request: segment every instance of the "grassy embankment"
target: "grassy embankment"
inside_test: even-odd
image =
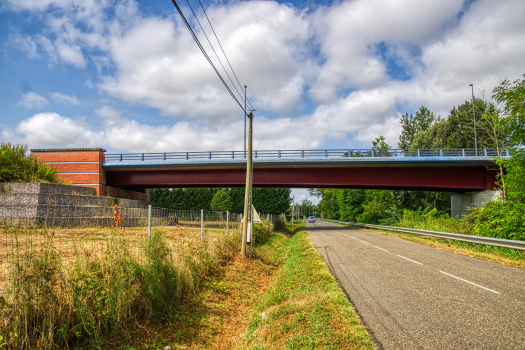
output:
[[[176,349],[373,349],[372,344],[366,331],[359,321],[350,304],[338,286],[304,231],[304,225],[290,225],[269,236],[257,232],[261,244],[256,245],[250,258],[243,259],[238,255],[218,268],[217,274],[207,277],[202,289],[184,304],[167,324],[141,332],[122,347],[126,349],[161,348],[166,345]]]
[[[253,349],[374,349],[369,336],[352,307],[332,276],[304,230],[304,223],[296,226],[289,226],[289,236],[273,235],[268,243],[284,245],[284,251],[269,249],[263,245],[258,251],[261,257],[276,262],[282,260],[281,266],[275,275],[266,293],[256,301],[253,315],[248,327],[248,332],[241,347]]]
[[[464,255],[491,261],[510,266],[525,268],[525,252],[514,249],[464,242],[453,240],[419,235],[385,230],[358,227],[363,230],[396,237],[406,240],[440,249],[449,251]],[[450,218],[440,221],[438,217],[424,221],[416,221],[404,220],[395,226],[435,231],[466,234],[470,233],[464,230],[464,224],[460,223],[454,224]],[[342,226],[352,226],[342,224],[336,223]]]

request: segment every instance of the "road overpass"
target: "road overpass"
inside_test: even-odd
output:
[[[253,187],[295,188],[335,188],[411,190],[465,192],[492,189],[497,186],[497,168],[494,161],[497,151],[490,149],[480,149],[477,153],[472,149],[432,149],[410,150],[393,149],[385,150],[357,149],[324,149],[320,150],[257,150],[253,152],[254,162]],[[98,148],[40,149],[31,150],[33,156],[57,167],[58,174],[70,182],[80,185],[94,187],[99,194],[112,194],[105,189],[117,189],[142,192],[147,188],[240,187],[245,186],[246,165],[245,152],[238,151],[105,154],[105,150]]]

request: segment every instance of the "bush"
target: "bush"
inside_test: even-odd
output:
[[[271,222],[266,220],[267,219],[261,219],[262,223],[258,224],[254,224],[253,227],[254,244],[256,243],[260,243],[262,242],[272,234],[273,230],[273,226]]]
[[[284,219],[280,216],[279,215],[273,223],[273,229],[274,231],[278,231],[282,229],[286,226]]]
[[[433,231],[445,232],[463,234],[473,234],[473,226],[465,219],[451,218],[448,214],[438,215],[438,210],[435,208],[431,209],[430,207],[424,210],[412,211],[408,210],[404,210],[402,219],[395,225],[397,226],[418,229]]]
[[[27,145],[14,145],[2,142],[0,145],[0,182],[7,182],[11,181],[24,182],[36,182],[40,181],[51,182],[61,182],[61,181],[56,174],[55,168],[47,166],[46,164],[26,155],[27,151]]]
[[[474,222],[474,231],[476,235],[506,239],[525,240],[525,203],[509,201],[505,202],[501,201],[497,201],[487,203],[469,216],[469,219]]]

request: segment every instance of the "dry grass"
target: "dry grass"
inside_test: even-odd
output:
[[[9,342],[8,348],[65,348],[73,346],[84,346],[90,348],[103,348],[123,337],[128,337],[138,329],[164,323],[197,294],[207,276],[215,274],[220,265],[232,257],[239,243],[239,230],[230,230],[231,234],[227,236],[224,230],[205,229],[203,244],[200,229],[173,227],[152,228],[152,236],[149,240],[144,229],[125,228],[39,229],[5,228],[2,233],[5,240],[2,258],[4,295],[0,307],[0,336]]]

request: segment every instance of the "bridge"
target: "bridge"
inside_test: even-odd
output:
[[[377,189],[465,192],[492,189],[497,186],[496,176],[498,172],[494,159],[498,155],[495,149],[479,149],[477,153],[472,149],[416,149],[412,150],[392,149],[385,150],[369,149],[323,149],[319,150],[253,150],[254,170],[253,187],[297,188],[332,188]],[[230,187],[245,187],[246,160],[244,151],[175,152],[167,153],[142,153],[108,154],[102,148],[73,148],[69,149],[32,149],[31,155],[45,162],[56,166],[59,176],[77,185],[93,187],[99,194],[117,196],[116,192],[123,191],[131,198],[135,192],[143,192],[149,188]],[[507,152],[499,155],[505,158],[509,156]]]

